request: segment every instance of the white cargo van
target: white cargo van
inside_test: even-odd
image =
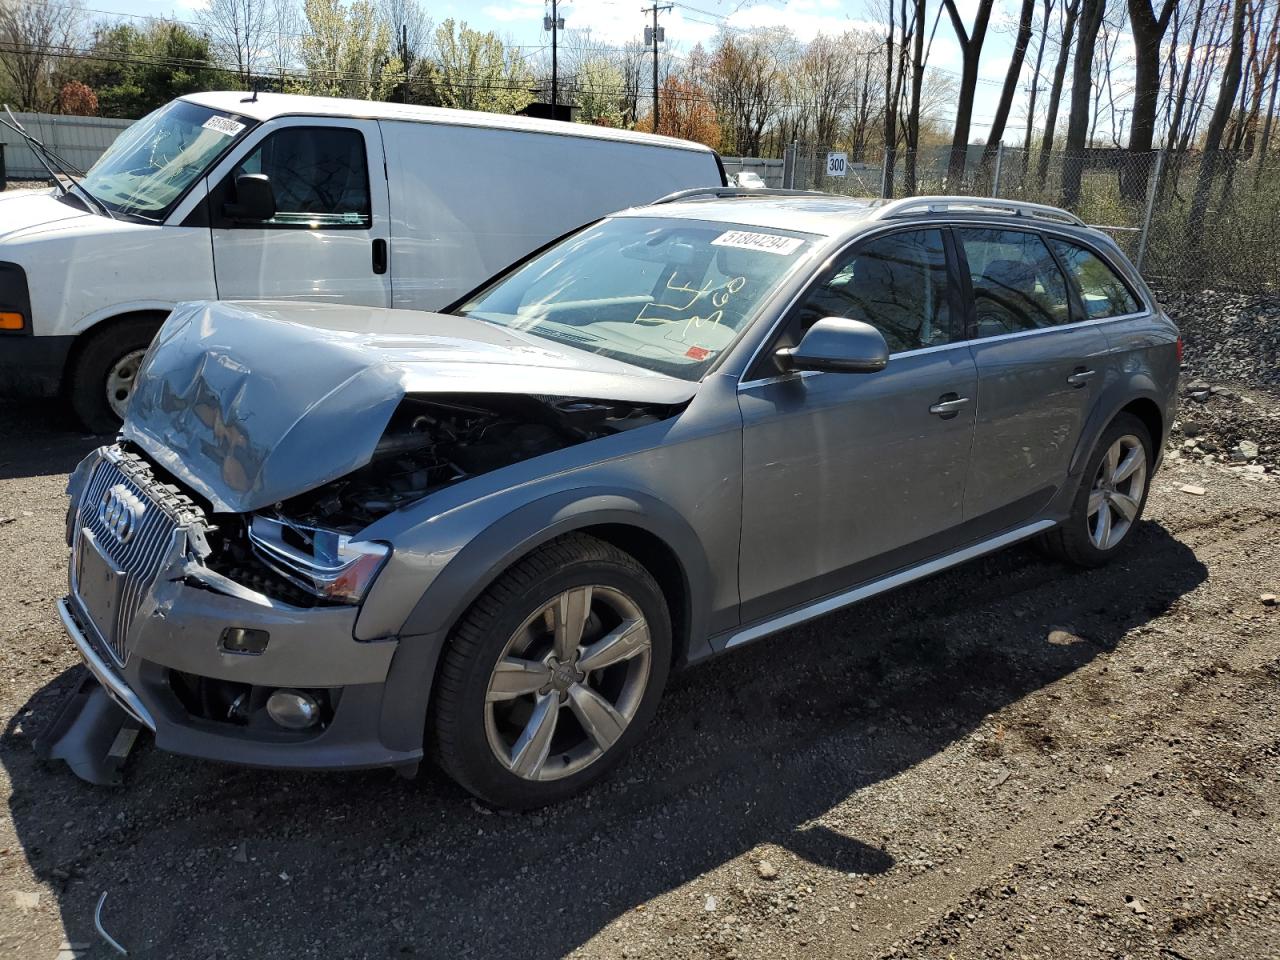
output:
[[[126,129],[77,187],[0,194],[0,393],[50,395],[63,388],[86,426],[104,432],[119,424],[142,353],[174,303],[187,300],[266,298],[432,309],[448,304],[495,272],[552,239],[610,212],[686,188],[726,183],[717,153],[692,142],[587,125],[395,104],[271,94],[212,92],[177,99]]]

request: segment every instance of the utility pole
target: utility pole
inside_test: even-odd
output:
[[[652,14],[652,27],[645,26],[645,41],[646,45],[652,44],[653,62],[653,132],[657,133],[659,124],[659,79],[658,44],[665,40],[665,29],[658,26],[658,13],[673,10],[673,4],[660,5],[655,2],[652,7],[642,8],[642,12]]]
[[[552,119],[556,119],[558,111],[558,74],[557,41],[558,31],[564,29],[565,23],[564,18],[559,17],[557,9],[558,0],[551,0],[551,16],[544,16],[544,30],[551,30],[552,66],[551,111]]]

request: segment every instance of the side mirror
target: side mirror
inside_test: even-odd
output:
[[[237,202],[224,204],[224,213],[229,219],[238,222],[270,221],[276,214],[276,203],[269,177],[265,174],[241,174],[235,180]]]
[[[863,373],[881,371],[888,363],[889,351],[883,335],[875,327],[860,321],[829,316],[814,323],[795,347],[781,348],[775,354],[779,367],[786,372],[811,370],[828,372]]]

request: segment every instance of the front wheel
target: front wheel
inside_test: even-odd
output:
[[[1104,431],[1088,462],[1069,518],[1063,525],[1049,532],[1044,541],[1050,552],[1062,559],[1083,566],[1099,566],[1112,558],[1129,539],[1142,514],[1148,492],[1148,479],[1153,458],[1151,437],[1144,424],[1134,416],[1121,413]]]
[[[446,772],[468,790],[494,806],[522,809],[553,803],[578,792],[613,768],[643,733],[661,698],[671,659],[671,623],[664,595],[648,571],[629,555],[597,538],[576,534],[551,542],[511,567],[473,605],[454,632],[432,699],[432,731],[435,755]]]
[[[83,424],[93,432],[101,434],[113,433],[118,430],[124,418],[140,366],[148,347],[161,325],[161,320],[148,317],[134,317],[116,322],[89,334],[78,354],[70,372],[69,397],[74,411]]]

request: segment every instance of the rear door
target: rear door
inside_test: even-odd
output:
[[[970,286],[968,333],[978,376],[977,415],[964,510],[966,521],[984,517],[995,528],[1010,527],[1040,512],[1066,480],[1073,451],[1102,383],[1109,342],[1096,323],[1083,323],[1082,308],[1060,264],[1038,232],[1001,228],[955,227],[954,232]]]
[[[391,306],[392,292],[388,258],[389,204],[380,132],[377,121],[311,117],[269,122],[254,133],[211,179],[210,214],[216,283],[219,299],[302,299],[336,303]],[[255,222],[234,221],[225,215],[225,205],[236,201],[235,179],[242,174],[267,174],[275,194],[277,213],[271,220]]]

